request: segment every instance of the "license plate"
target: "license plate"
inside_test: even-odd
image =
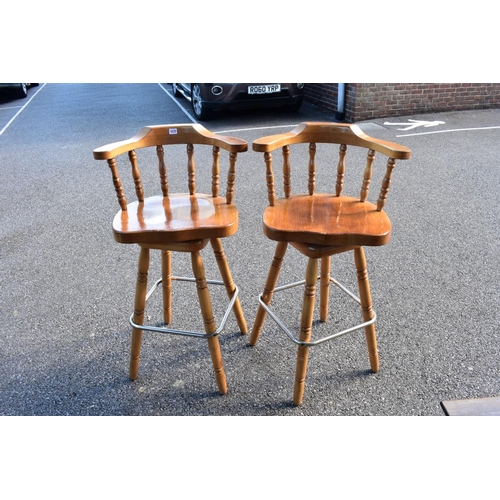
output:
[[[281,88],[281,84],[270,84],[272,85],[267,85],[249,86],[248,89],[248,94],[263,94],[276,93],[280,92]]]

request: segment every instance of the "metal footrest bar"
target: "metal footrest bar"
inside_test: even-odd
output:
[[[195,332],[187,330],[181,330],[164,327],[160,327],[145,325],[140,325],[134,322],[133,319],[134,313],[130,317],[129,322],[133,328],[136,328],[141,330],[185,336],[201,338],[206,339],[217,336],[221,333],[223,329],[239,293],[239,288],[235,285],[235,289],[234,293],[224,314],[219,327],[212,333],[207,333]],[[146,303],[160,283],[162,283],[162,279],[158,279],[153,285],[146,295]],[[180,277],[172,276],[171,281],[179,281],[196,282],[195,278]],[[206,280],[207,284],[216,285],[224,285],[224,281],[212,280]]]
[[[314,341],[306,342],[302,341],[295,337],[279,318],[272,311],[268,305],[263,302],[262,293],[259,297],[259,302],[269,315],[276,323],[279,327],[295,344],[308,347],[318,345],[322,343],[363,328],[372,324],[376,321],[376,314],[373,310],[374,315],[371,319],[358,325],[333,334]],[[352,298],[356,303],[361,304],[361,300],[344,286],[337,281],[330,277],[330,281]],[[305,280],[301,280],[301,281],[274,288],[274,293],[305,284]],[[318,275],[318,280],[321,278]]]

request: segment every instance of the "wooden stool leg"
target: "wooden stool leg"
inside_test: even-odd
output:
[[[284,242],[279,242],[277,245],[272,263],[270,268],[262,297],[265,304],[268,305],[271,301],[278,278],[284,256],[287,249],[288,243]],[[250,345],[254,346],[257,342],[261,332],[266,315],[265,309],[260,304],[254,322],[250,338]]]
[[[318,267],[318,259],[313,258],[309,258],[306,274],[306,281],[304,293],[299,340],[309,342],[311,337],[317,279]],[[308,346],[299,346],[297,356],[295,379],[293,400],[295,405],[300,405],[304,394],[309,348]]]
[[[211,303],[208,287],[206,281],[204,267],[202,258],[199,252],[192,252],[191,256],[193,272],[196,280],[197,291],[205,329],[206,333],[212,333],[216,331],[216,326]],[[222,361],[219,340],[217,336],[207,339],[216,379],[220,394],[227,394],[227,384]]]
[[[330,265],[331,259],[329,256],[321,258],[321,267],[320,290],[320,319],[323,323],[327,321],[328,314],[329,296],[330,274]]]
[[[220,239],[211,239],[211,243],[213,248],[216,260],[229,298],[232,299],[234,293],[236,289],[232,277],[228,263]],[[242,334],[246,334],[248,330],[241,306],[240,301],[238,296],[233,306],[233,310],[239,327]]]
[[[359,291],[364,321],[368,321],[374,317],[368,276],[367,271],[366,260],[363,248],[360,247],[354,250],[355,266],[356,264]],[[375,322],[365,328],[365,331],[370,363],[372,371],[376,373],[379,369],[379,361],[375,326]]]
[[[163,306],[164,322],[166,325],[170,325],[172,314],[172,301],[171,258],[171,251],[161,251],[162,261],[162,279],[163,301]]]
[[[144,320],[144,314],[147,290],[147,286],[149,263],[149,249],[141,247],[138,264],[138,270],[134,306],[134,314],[133,319],[136,324],[142,325]],[[138,375],[142,335],[142,330],[133,327],[132,332],[131,352],[129,374],[130,380],[135,380]]]

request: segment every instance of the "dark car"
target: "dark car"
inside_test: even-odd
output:
[[[38,83],[0,83],[0,89],[4,88],[10,91],[18,98],[26,98],[28,94],[28,88],[31,87],[38,86]]]
[[[269,107],[285,107],[291,110],[298,110],[302,105],[304,93],[304,83],[296,83],[257,84],[245,83],[172,83],[172,90],[175,97],[183,96],[191,102],[194,114],[198,120],[206,120],[212,117],[214,111],[218,109],[235,109]]]

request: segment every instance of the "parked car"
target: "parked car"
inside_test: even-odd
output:
[[[21,98],[26,98],[28,94],[28,87],[34,86],[38,86],[38,83],[0,83],[0,89],[4,88],[11,89],[16,97]]]
[[[296,83],[257,84],[245,83],[172,83],[172,92],[175,97],[183,96],[191,102],[194,115],[200,120],[206,120],[212,117],[214,111],[218,109],[235,109],[265,107],[285,107],[292,110],[298,110],[302,105],[304,93],[304,83]]]

